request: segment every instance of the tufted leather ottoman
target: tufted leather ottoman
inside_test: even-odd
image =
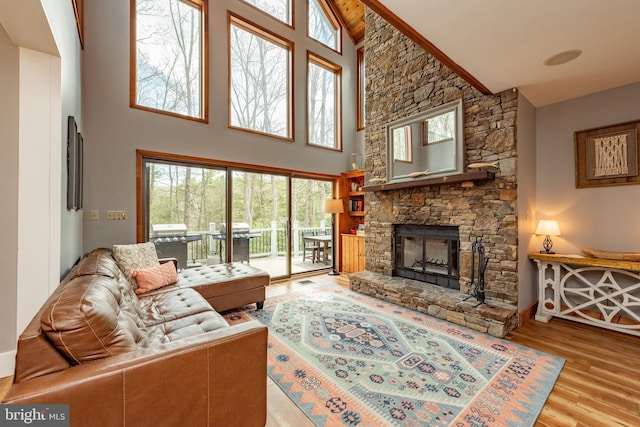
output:
[[[211,305],[215,310],[219,312],[242,306],[247,304],[256,303],[258,309],[262,309],[265,298],[265,287],[269,285],[270,277],[265,271],[239,262],[215,265],[184,269],[178,274],[179,278],[177,285],[182,288],[192,288],[201,294]]]

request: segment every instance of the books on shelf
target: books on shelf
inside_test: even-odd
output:
[[[364,200],[359,200],[351,199],[353,200],[349,200],[349,211],[352,212],[363,212],[364,210]]]

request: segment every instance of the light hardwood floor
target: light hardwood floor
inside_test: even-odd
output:
[[[532,320],[511,333],[506,339],[567,359],[562,372],[536,424],[543,427],[562,427],[566,426],[585,427],[623,426],[634,427],[640,426],[640,338],[560,319],[554,319],[545,324]],[[305,416],[272,381],[268,379],[268,412],[267,427],[300,427],[313,425]],[[300,287],[294,282],[305,279],[298,279],[272,284],[268,289],[268,297],[294,291]],[[335,283],[348,288],[348,280],[345,275],[335,276],[322,274],[305,278],[316,283]],[[0,400],[4,395],[11,382],[11,377],[0,379]]]

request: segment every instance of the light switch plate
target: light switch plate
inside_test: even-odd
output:
[[[127,212],[123,210],[107,210],[106,213],[106,220],[126,220],[127,216]]]

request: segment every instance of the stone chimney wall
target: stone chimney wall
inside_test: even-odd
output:
[[[367,192],[365,198],[366,213],[365,220],[366,233],[365,246],[366,271],[390,275],[393,268],[393,223],[459,226],[461,242],[461,292],[468,293],[470,285],[471,245],[476,236],[482,236],[489,262],[485,276],[487,297],[503,302],[517,305],[518,296],[517,169],[516,122],[518,93],[514,88],[492,96],[482,94],[373,12],[367,8],[366,16],[367,28],[365,40],[367,125],[365,132],[365,158],[366,180],[376,177],[386,178],[386,152],[385,125],[392,121],[425,111],[451,101],[463,98],[464,113],[465,165],[476,162],[499,162],[495,180],[476,182],[472,184],[446,184],[391,191]]]

